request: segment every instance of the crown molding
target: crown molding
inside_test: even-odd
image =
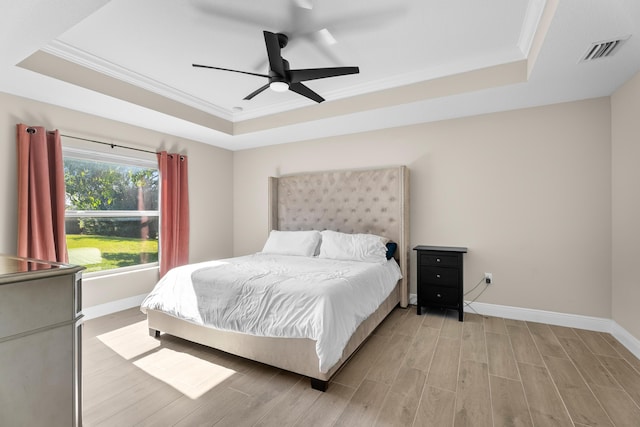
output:
[[[229,121],[233,120],[234,115],[227,110],[219,106],[162,83],[158,81],[125,68],[97,56],[58,40],[54,40],[42,49],[42,51],[68,61],[108,76],[133,85],[173,100],[217,116]]]
[[[528,57],[538,28],[547,2],[547,0],[530,0],[528,3],[522,27],[517,46],[525,57]]]

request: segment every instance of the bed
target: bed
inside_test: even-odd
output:
[[[330,338],[314,335],[294,334],[287,337],[258,335],[256,331],[271,320],[275,324],[281,324],[265,315],[252,323],[251,332],[239,332],[233,328],[215,329],[202,324],[197,314],[181,318],[173,311],[153,303],[152,292],[141,308],[146,312],[150,334],[157,337],[163,332],[227,352],[309,377],[313,388],[325,391],[329,381],[397,304],[406,308],[408,304],[408,171],[405,166],[376,169],[316,172],[269,178],[269,237],[261,253],[181,267],[167,274],[176,282],[179,275],[190,281],[190,288],[199,288],[212,274],[227,275],[235,268],[255,278],[255,272],[267,266],[287,266],[280,275],[297,275],[302,279],[308,271],[312,275],[316,274],[315,265],[308,266],[306,260],[286,254],[270,253],[266,249],[273,235],[280,236],[307,234],[311,235],[322,234],[326,242],[349,235],[356,237],[380,236],[398,244],[394,259],[389,261],[399,272],[390,288],[384,288],[374,307],[369,306],[364,316],[352,327],[345,327],[347,336],[329,358],[320,348],[322,342],[331,342]],[[331,311],[337,313],[347,309],[350,301],[360,300],[354,295],[344,295],[337,300],[342,302]],[[328,268],[345,272],[335,280],[350,280],[351,267],[341,264]],[[302,300],[310,307],[321,305],[299,296],[289,300],[289,305],[300,305]],[[334,262],[323,258],[317,251],[330,246],[320,243],[314,257],[310,257],[309,262]],[[328,336],[340,341],[340,334],[331,332]],[[241,262],[249,261],[257,263],[245,268]],[[203,297],[199,296],[199,307],[204,306]],[[279,306],[288,306],[281,300],[277,300]],[[373,283],[372,275],[364,281]],[[292,283],[290,277],[280,281]],[[346,320],[333,323],[348,324]],[[168,282],[163,278],[158,285]],[[297,272],[300,267],[304,273]],[[287,257],[293,260],[290,264]]]

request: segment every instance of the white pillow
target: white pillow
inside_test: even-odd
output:
[[[322,237],[319,258],[327,258],[343,260],[349,260],[369,262],[386,262],[386,247],[387,239],[383,237],[371,234],[348,234],[327,230],[321,232]]]
[[[321,235],[319,231],[315,230],[307,231],[286,231],[272,230],[263,248],[262,252],[272,254],[307,256],[314,256],[321,239]]]

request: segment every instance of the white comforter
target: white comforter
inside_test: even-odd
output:
[[[320,372],[326,373],[340,358],[347,342],[360,323],[370,315],[389,295],[401,277],[400,269],[394,259],[383,263],[372,263],[256,253],[252,255],[188,265],[173,269],[164,276],[142,303],[142,311],[149,309],[158,310],[193,323],[225,330],[270,337],[306,338],[315,340]]]

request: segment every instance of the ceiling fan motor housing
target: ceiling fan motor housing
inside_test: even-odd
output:
[[[291,79],[289,73],[290,68],[289,63],[286,59],[282,58],[282,60],[284,75],[281,75],[275,71],[271,69],[268,70],[269,80],[270,83],[275,82],[284,82],[290,85]]]
[[[285,59],[281,57],[282,63],[282,68],[284,72],[284,75],[281,75],[270,68],[269,73],[269,85],[270,89],[276,92],[284,92],[289,90],[291,82],[291,78],[289,74],[290,67],[289,62]],[[288,39],[286,35],[278,33],[280,34],[277,34],[280,45],[281,48],[287,45]]]

